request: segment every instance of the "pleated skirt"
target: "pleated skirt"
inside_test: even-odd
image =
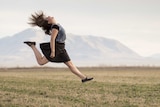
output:
[[[50,42],[46,42],[48,43],[42,43],[40,44],[40,48],[42,51],[42,52],[47,59],[51,62],[61,63],[62,62],[66,62],[70,61],[70,58],[65,48],[65,44],[63,43],[57,43],[56,41],[55,46],[55,57],[53,58],[50,57],[51,51]]]

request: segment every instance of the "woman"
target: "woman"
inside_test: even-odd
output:
[[[42,43],[41,42],[40,47],[44,56],[41,55],[41,54],[36,47],[36,42],[26,41],[24,43],[31,47],[34,53],[36,58],[39,65],[43,65],[49,62],[63,62],[68,66],[72,73],[73,73],[79,77],[82,81],[82,83],[85,82],[92,80],[94,78],[89,78],[87,77],[79,71],[76,67],[72,62],[69,57],[66,50],[65,49],[65,44],[66,36],[65,31],[61,25],[57,23],[54,17],[49,16],[47,17],[42,13],[44,12],[42,12],[38,13],[32,14],[30,20],[32,21],[28,24],[31,24],[33,26],[37,26],[41,28],[45,33],[46,34],[50,35],[50,42],[46,43]]]

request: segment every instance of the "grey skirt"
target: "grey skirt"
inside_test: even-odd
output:
[[[42,52],[47,59],[51,62],[58,62],[56,63],[66,62],[70,61],[70,58],[65,48],[65,44],[63,43],[57,43],[56,41],[55,46],[55,57],[53,58],[50,57],[51,51],[50,42],[46,42],[48,43],[42,43],[41,42],[40,47],[42,51]]]

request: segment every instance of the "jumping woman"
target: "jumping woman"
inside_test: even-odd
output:
[[[45,34],[50,35],[50,41],[47,43],[42,43],[41,42],[40,47],[44,56],[42,56],[38,49],[36,47],[36,42],[30,41],[25,41],[24,43],[28,45],[33,51],[35,55],[37,61],[39,65],[43,65],[49,62],[65,63],[71,71],[73,73],[79,77],[81,79],[82,83],[85,82],[92,80],[94,78],[89,78],[82,74],[72,62],[65,48],[66,33],[65,32],[64,28],[59,24],[58,24],[54,18],[55,17],[48,16],[48,17],[42,12],[38,12],[40,13],[35,13],[31,15],[29,24],[33,26],[37,26],[41,28],[45,33]]]

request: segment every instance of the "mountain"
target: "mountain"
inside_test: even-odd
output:
[[[144,58],[140,56],[132,50],[127,47],[121,43],[119,41],[102,37],[90,36],[83,36],[71,34],[67,34],[66,47],[67,50],[72,60],[76,65],[77,66],[103,66],[128,65],[137,65],[142,64],[140,65],[148,64],[148,62]],[[34,54],[31,49],[26,45],[22,42],[28,40],[32,41],[36,41],[37,45],[36,45],[39,50],[39,43],[45,42],[49,42],[50,38],[49,36],[44,34],[41,30],[33,29],[27,29],[14,35],[9,37],[1,38],[0,41],[0,50],[1,48],[0,57],[0,67],[23,67],[38,66],[35,59]],[[63,64],[50,63],[45,66],[64,66],[64,64]]]
[[[66,43],[67,44],[66,47],[68,51],[74,60],[82,63],[86,62],[87,63],[91,63],[91,62],[96,64],[113,64],[111,63],[117,64],[121,63],[125,60],[129,60],[142,58],[139,55],[133,51],[122,44],[118,41],[112,39],[108,39],[103,37],[89,36],[81,36],[70,34],[68,34],[68,37]],[[78,57],[78,60],[77,59]]]
[[[151,57],[149,58],[160,59],[160,53],[156,53],[158,54],[154,54],[148,57]]]

